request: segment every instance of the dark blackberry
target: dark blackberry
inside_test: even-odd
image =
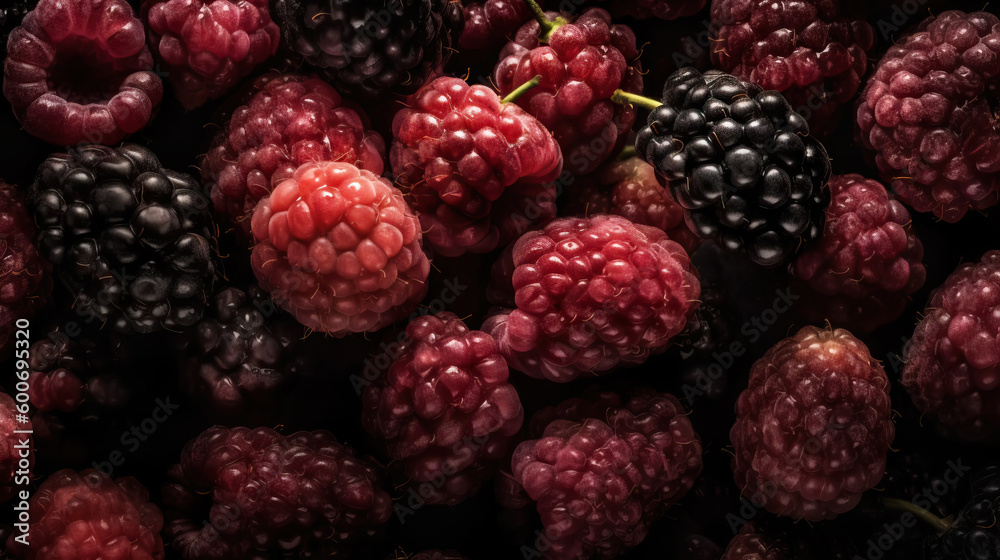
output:
[[[386,93],[411,94],[423,85],[431,73],[446,62],[464,26],[462,3],[449,0],[275,0],[273,16],[281,27],[281,34],[288,48],[302,56],[306,62],[324,71],[327,78],[343,93],[358,96],[380,96]]]
[[[55,272],[73,293],[77,312],[110,326],[115,331],[123,333],[146,333],[163,329],[178,330],[194,324],[201,318],[216,278],[216,230],[209,212],[209,201],[201,194],[199,184],[191,176],[162,168],[154,154],[141,146],[127,143],[117,148],[90,144],[51,156],[42,164],[27,197],[38,228],[37,241],[41,254],[54,265]]]
[[[1000,467],[990,466],[977,473],[972,482],[972,498],[947,530],[937,539],[929,539],[926,556],[928,560],[994,560],[1000,557],[1000,526],[997,522],[1000,517]]]
[[[255,285],[244,291],[229,286],[215,295],[214,304],[182,343],[181,382],[183,389],[204,405],[203,409],[219,420],[242,420],[259,419],[258,424],[267,424],[279,398],[288,390],[291,381],[312,371],[319,357],[307,347],[302,325],[276,307],[262,289]]]
[[[732,342],[736,340],[740,326],[739,319],[733,311],[735,306],[718,287],[709,285],[703,288],[700,298],[701,303],[692,316],[685,330],[675,341],[675,352],[682,361],[679,366],[685,386],[684,396],[689,397],[702,395],[714,401],[726,396],[729,383],[725,368],[718,364],[717,354],[727,352]]]
[[[782,95],[718,71],[702,73],[693,68],[684,68],[671,75],[664,86],[662,104],[653,108],[646,125],[636,136],[636,150],[666,179],[676,201],[686,209],[685,218],[691,230],[705,239],[715,239],[724,249],[743,253],[761,266],[778,266],[822,234],[829,194],[825,187],[830,175],[830,160],[824,147],[810,136],[806,120],[794,111]],[[624,94],[617,99],[631,101],[635,98]]]

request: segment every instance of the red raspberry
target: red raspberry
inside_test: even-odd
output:
[[[15,496],[15,487],[26,487],[18,477],[17,471],[22,470],[19,464],[22,459],[21,454],[25,452],[21,444],[26,438],[29,442],[28,454],[29,468],[34,466],[34,453],[32,449],[31,434],[19,433],[14,431],[24,431],[31,432],[33,428],[31,420],[19,416],[14,398],[7,394],[0,392],[0,504],[5,503]],[[30,480],[30,473],[26,480]]]
[[[862,19],[851,19],[842,14],[841,2],[834,0],[796,0],[792,2],[776,3],[770,0],[712,0],[712,24],[719,27],[712,45],[712,59],[716,67],[764,88],[781,92],[792,106],[807,119],[812,134],[827,135],[837,126],[842,107],[851,101],[857,92],[867,68],[867,53],[874,44],[874,31],[871,25]]]
[[[421,247],[421,233],[418,219],[404,202],[402,193],[387,180],[347,163],[326,162],[304,165],[260,201],[253,214],[252,231],[257,242],[252,251],[251,264],[259,282],[283,308],[309,328],[338,336],[378,330],[410,314],[426,293],[429,262]]]
[[[734,448],[733,468],[736,483],[753,502],[778,515],[813,521],[832,518],[856,507],[863,492],[875,486],[882,479],[888,450],[894,434],[889,393],[889,381],[881,365],[871,355],[867,347],[845,329],[829,330],[808,326],[768,350],[751,368],[748,388],[739,396],[736,407],[737,419],[729,434]]]
[[[571,381],[581,374],[603,374],[620,365],[643,363],[652,353],[664,350],[671,338],[681,332],[696,307],[701,287],[686,251],[662,231],[649,226],[637,225],[619,216],[599,215],[588,218],[559,218],[538,230],[524,234],[512,248],[512,280],[517,308],[492,315],[482,327],[497,339],[502,353],[511,366],[531,376],[561,382]]]
[[[481,2],[466,3],[464,7],[465,15],[465,25],[459,40],[459,47],[464,50],[498,50],[509,40],[509,36],[516,32],[521,25],[532,18],[532,11],[524,0],[485,0]]]
[[[651,524],[660,517],[689,490],[702,469],[701,444],[682,406],[673,396],[649,391],[631,399],[625,406],[608,409],[604,416],[581,421],[555,420],[546,427],[541,438],[520,443],[512,459],[513,477],[536,503],[544,528],[543,535],[552,546],[543,552],[544,558],[561,560],[617,557],[644,539]]]
[[[338,555],[357,538],[375,534],[393,513],[391,497],[378,487],[378,478],[373,468],[325,431],[304,432],[283,436],[268,428],[226,428],[215,425],[184,446],[179,463],[171,469],[168,482],[162,491],[168,521],[164,533],[184,558],[190,560],[230,558],[327,557]]]
[[[996,440],[1000,434],[1000,251],[990,251],[983,256],[980,262],[961,264],[931,295],[924,316],[904,350],[903,384],[921,412],[936,415],[944,432],[964,440]]]
[[[125,0],[41,0],[9,37],[4,72],[3,92],[13,107],[15,115],[27,132],[49,143],[60,145],[87,143],[114,144],[145,126],[162,98],[162,82],[153,71],[153,57],[146,46],[143,27]]]
[[[612,12],[617,16],[626,16],[638,19],[644,19],[655,17],[666,20],[672,20],[696,15],[705,6],[706,0],[615,0],[611,8]]]
[[[398,183],[407,193],[407,199],[419,216],[428,244],[443,256],[457,256],[467,252],[484,253],[508,243],[532,224],[555,216],[555,187],[551,183],[562,171],[561,150],[549,131],[517,105],[502,102],[494,91],[482,85],[471,86],[458,78],[442,77],[430,82],[407,101],[408,108],[397,113],[393,121],[393,142],[389,158]]]
[[[158,507],[149,501],[149,492],[133,477],[125,477],[114,480],[93,468],[78,473],[70,468],[51,474],[31,496],[29,510],[31,529],[28,547],[18,542],[13,534],[7,542],[8,552],[14,557],[26,560],[105,560],[113,558],[134,559],[164,559],[163,543],[159,533],[163,526],[163,517]]]
[[[279,28],[270,17],[267,0],[143,0],[142,15],[149,28],[149,45],[154,55],[168,73],[167,78],[174,88],[177,98],[185,108],[192,109],[224,94],[277,51],[279,43]]]
[[[0,359],[6,357],[13,348],[17,321],[31,319],[45,303],[52,288],[49,266],[41,257],[32,240],[35,233],[35,226],[24,204],[21,194],[14,188],[0,180],[0,282],[0,350]]]
[[[818,244],[801,253],[793,265],[796,276],[803,281],[798,307],[805,318],[814,322],[826,319],[857,332],[869,332],[894,320],[901,315],[911,295],[924,285],[926,272],[922,263],[923,247],[910,224],[910,214],[900,202],[891,199],[881,183],[854,174],[832,177],[829,184],[832,200],[826,211],[826,220],[824,232]]]
[[[491,336],[481,331],[471,331],[455,314],[444,312],[434,316],[424,316],[411,321],[406,329],[406,338],[388,371],[365,389],[362,421],[367,431],[383,444],[392,463],[402,463],[401,470],[407,479],[420,486],[419,494],[429,503],[457,504],[477,492],[485,478],[492,474],[494,464],[506,454],[509,440],[521,427],[524,413],[516,390],[508,382],[508,367]]]
[[[931,212],[946,222],[957,222],[970,209],[984,209],[997,203],[1000,192],[1000,131],[992,104],[993,91],[1000,85],[1000,65],[995,64],[1000,52],[1000,19],[991,13],[948,11],[924,20],[915,32],[893,45],[880,60],[861,96],[857,117],[862,143],[875,152],[875,159],[884,179],[901,200],[920,212]]]
[[[594,171],[604,160],[621,150],[635,120],[635,109],[631,105],[613,103],[610,98],[616,88],[637,94],[643,90],[634,33],[626,25],[612,25],[610,15],[604,10],[590,7],[575,18],[550,12],[545,15],[550,19],[543,26],[537,21],[530,21],[519,29],[514,39],[504,47],[493,75],[501,93],[504,97],[537,75],[541,75],[541,84],[522,96],[516,101],[552,132],[562,148],[567,170],[578,176]]]
[[[257,79],[253,86],[254,92],[246,103],[235,110],[229,123],[216,137],[211,148],[202,160],[202,177],[209,192],[217,215],[236,225],[245,238],[249,238],[249,218],[258,202],[283,180],[290,178],[298,167],[306,163],[325,161],[344,161],[381,176],[384,170],[385,143],[376,132],[368,130],[368,118],[361,110],[345,100],[328,84],[318,79],[294,74],[277,76],[269,74]]]
[[[722,560],[786,560],[786,556],[780,548],[776,546],[772,539],[762,534],[757,533],[751,523],[746,523],[738,534],[730,541]]]
[[[593,174],[580,178],[574,183],[567,212],[579,215],[588,215],[604,213],[622,216],[637,224],[652,226],[665,231],[669,238],[681,244],[689,254],[693,253],[701,243],[701,238],[691,232],[684,222],[683,208],[674,201],[666,189],[658,182],[654,168],[639,157],[635,156],[625,159],[611,159]]]

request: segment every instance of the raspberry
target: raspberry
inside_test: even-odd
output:
[[[769,90],[781,92],[793,107],[807,118],[812,133],[827,136],[837,126],[842,107],[849,103],[857,92],[867,68],[867,53],[874,45],[874,30],[867,21],[845,17],[840,2],[833,0],[802,0],[786,4],[777,4],[768,0],[715,0],[712,4],[712,23],[718,28],[711,50],[713,63],[720,69]]]
[[[774,266],[787,261],[802,247],[818,239],[823,229],[824,212],[830,198],[825,186],[830,174],[830,162],[823,145],[808,135],[808,125],[780,94],[716,71],[702,73],[691,67],[674,72],[664,85],[662,104],[650,102],[652,110],[646,126],[636,136],[636,151],[666,179],[676,201],[687,210],[684,215],[691,230],[704,239],[714,239],[726,250],[740,252],[762,266]]]
[[[23,19],[28,13],[34,9],[39,0],[8,0],[4,7],[0,8],[0,44],[6,46],[9,33],[15,28],[20,25]],[[6,49],[5,48],[0,55],[0,62],[6,57]]]
[[[118,333],[147,333],[162,329],[177,331],[200,320],[216,278],[216,249],[215,227],[197,181],[191,176],[162,168],[156,157],[142,146],[126,144],[118,148],[86,144],[67,153],[53,154],[42,164],[27,197],[38,228],[37,239],[41,255],[54,265],[55,272],[74,293],[76,313],[106,323]]]
[[[130,398],[130,387],[133,383],[133,372],[145,356],[130,341],[126,342],[116,338],[102,340],[81,336],[70,337],[64,332],[54,331],[46,338],[31,344],[29,355],[29,366],[30,370],[28,395],[31,404],[38,413],[57,412],[70,413],[78,409],[83,402],[105,408],[118,408],[126,404]],[[95,412],[88,410],[83,416],[96,416]]]
[[[303,56],[306,62],[322,70],[326,76],[340,91],[360,97],[377,97],[392,93],[408,95],[419,89],[436,70],[448,61],[454,37],[457,41],[464,24],[464,15],[461,2],[446,0],[275,0],[274,11],[287,47]]]
[[[62,560],[99,560],[113,558],[146,559],[162,559],[164,554],[163,543],[159,533],[163,525],[163,517],[158,507],[149,501],[149,494],[139,481],[129,476],[115,480],[92,468],[78,473],[70,469],[64,469],[53,474],[32,494],[28,514],[31,520],[30,544],[26,546],[12,536],[7,542],[7,549],[13,557],[29,560],[41,559]]]
[[[493,339],[482,331],[471,331],[455,314],[445,312],[412,320],[406,328],[406,338],[388,371],[365,388],[362,422],[368,432],[383,445],[393,463],[400,463],[405,478],[421,486],[419,493],[427,503],[457,504],[478,491],[484,479],[491,474],[495,463],[506,454],[509,440],[521,427],[523,412],[516,390],[508,382],[508,368]]]
[[[857,332],[869,332],[894,320],[902,314],[910,296],[922,287],[927,274],[922,263],[923,247],[910,224],[910,214],[900,202],[891,199],[881,183],[854,174],[833,177],[829,183],[832,200],[827,212],[824,232],[817,245],[801,253],[794,263],[793,270],[804,286],[796,290],[803,295],[798,304],[801,313],[809,321],[821,321],[826,319]]]
[[[302,339],[304,330],[299,323],[274,309],[265,292],[255,285],[246,292],[232,287],[224,289],[215,295],[214,304],[205,318],[192,328],[190,338],[186,341],[180,373],[183,388],[204,405],[204,409],[227,419],[250,417],[266,419],[280,397],[289,387],[291,382],[311,370],[317,357]]]
[[[729,435],[734,448],[733,468],[736,483],[753,502],[778,515],[810,521],[829,519],[855,508],[863,492],[875,486],[883,475],[888,450],[894,434],[887,376],[878,361],[872,358],[866,346],[844,329],[828,330],[808,326],[768,350],[752,367],[748,387],[737,400],[737,420]]]
[[[49,143],[60,145],[72,145],[88,142],[113,144],[144,127],[150,120],[162,97],[162,83],[153,70],[152,55],[146,46],[143,27],[125,0],[41,0],[9,36],[4,71],[3,93],[13,106],[15,116],[27,132]]]
[[[543,553],[546,559],[614,558],[644,540],[650,525],[689,490],[702,468],[700,441],[678,401],[672,395],[643,392],[622,407],[611,408],[600,418],[589,418],[582,421],[558,420],[549,423],[540,439],[528,440],[519,445],[512,459],[513,476],[535,503],[545,529],[543,533],[551,546]]]
[[[544,24],[534,20],[524,24],[501,52],[501,59],[493,74],[503,97],[540,74],[540,85],[527,92],[516,101],[554,134],[562,149],[566,169],[575,176],[592,172],[604,161],[621,150],[635,120],[635,108],[613,103],[610,98],[616,89],[637,93],[643,90],[635,36],[626,25],[612,25],[610,15],[602,9],[590,8],[574,18],[551,12],[546,14]]]
[[[681,332],[696,306],[701,286],[685,250],[659,229],[633,224],[620,216],[599,215],[588,218],[558,218],[539,230],[524,234],[512,248],[512,279],[517,307],[490,316],[482,328],[496,339],[509,365],[531,376],[561,382],[571,381],[582,374],[602,374],[620,365],[639,364],[666,347],[672,337]]]
[[[725,552],[723,560],[786,560],[786,556],[781,549],[774,543],[772,539],[755,531],[752,523],[747,523],[730,542]]]
[[[457,78],[442,77],[432,81],[408,100],[408,108],[397,113],[393,121],[393,141],[390,157],[397,184],[407,193],[407,199],[419,216],[428,244],[443,256],[457,256],[467,252],[484,253],[506,244],[532,224],[555,216],[555,187],[551,183],[562,171],[561,151],[549,131],[517,105],[501,101],[494,91],[482,85],[471,86]]]
[[[957,222],[971,209],[982,210],[997,203],[1000,192],[998,185],[1000,166],[1000,134],[993,108],[1000,70],[995,61],[1000,51],[1000,19],[991,13],[948,11],[924,20],[914,32],[892,46],[881,59],[862,93],[857,118],[862,143],[875,153],[875,159],[882,176],[901,200],[919,212],[931,212],[946,222]]]
[[[611,8],[613,13],[617,16],[626,16],[638,19],[644,19],[655,17],[666,20],[672,20],[696,15],[705,6],[706,0],[615,0]]]
[[[6,503],[16,495],[15,489],[27,485],[21,483],[17,470],[28,470],[27,476],[29,481],[31,475],[30,470],[34,465],[34,454],[31,448],[31,436],[24,433],[15,433],[15,431],[32,432],[32,422],[19,414],[17,410],[17,402],[9,395],[0,391],[0,504]],[[23,439],[29,439],[28,453],[29,469],[22,469],[19,463],[22,459],[21,455],[24,451],[21,445]]]
[[[498,50],[509,41],[509,36],[513,34],[527,21],[532,18],[532,11],[523,0],[486,0],[479,2],[466,3],[464,7],[465,15],[465,26],[458,41],[459,47],[463,50]]]
[[[931,295],[922,319],[904,350],[902,380],[904,386],[922,413],[936,416],[944,432],[963,440],[995,440],[1000,434],[1000,350],[996,341],[1000,333],[1000,251],[990,251],[983,256],[980,262],[962,264]]]
[[[253,214],[252,229],[256,242],[251,257],[251,264],[259,282],[284,309],[309,328],[338,336],[381,329],[410,314],[426,293],[429,262],[421,247],[421,233],[418,220],[403,200],[403,195],[386,180],[346,163],[327,162],[304,165],[261,200]]]
[[[142,16],[149,28],[149,45],[154,55],[168,73],[167,78],[173,87],[177,98],[186,109],[192,109],[227,92],[276,52],[279,45],[279,28],[270,18],[267,0],[145,0],[142,5]]]
[[[946,530],[938,538],[930,537],[925,557],[929,560],[989,560],[1000,557],[1000,530],[995,523],[1000,514],[1000,468],[994,465],[981,470],[973,477],[972,488],[972,498]]]
[[[215,558],[273,558],[284,555],[304,557],[329,557],[344,551],[352,542],[375,532],[392,514],[392,498],[378,487],[378,478],[373,468],[325,431],[304,432],[283,436],[267,428],[226,428],[215,426],[207,430],[185,446],[179,463],[172,468],[163,492],[167,523],[164,533],[182,557],[192,560]]]
[[[612,159],[601,166],[596,173],[581,178],[573,183],[571,201],[567,207],[567,212],[579,215],[589,215],[603,213],[618,215],[627,218],[634,223],[656,227],[666,232],[669,238],[681,244],[689,254],[694,253],[702,240],[692,233],[684,223],[683,210],[670,196],[666,189],[659,184],[654,168],[638,157],[630,157],[626,159]]]
[[[202,177],[211,196],[216,214],[235,226],[244,239],[250,239],[249,217],[259,201],[303,164],[322,161],[344,161],[381,176],[384,170],[385,146],[383,139],[375,132],[370,130],[367,116],[341,97],[332,87],[321,80],[293,74],[276,76],[268,74],[259,78],[253,84],[254,93],[245,104],[235,110],[229,123],[220,131],[202,162]]]
[[[0,289],[0,358],[5,357],[13,349],[17,320],[30,320],[45,303],[51,291],[52,283],[48,264],[40,257],[39,252],[32,242],[35,227],[24,205],[21,194],[14,188],[0,180],[0,278],[2,282]]]

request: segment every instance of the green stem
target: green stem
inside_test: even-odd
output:
[[[554,21],[548,19],[545,14],[543,9],[539,6],[535,0],[524,0],[525,3],[533,13],[534,17],[541,27],[540,40],[547,43],[552,33],[561,26],[569,22],[563,18],[558,16]]]
[[[541,80],[541,75],[536,75],[535,77],[517,88],[501,100],[501,103],[505,104],[514,102],[526,92],[540,84]]]
[[[651,110],[655,109],[663,104],[659,101],[639,95],[626,92],[620,89],[614,91],[611,97],[611,101],[621,104],[633,104]]]
[[[630,144],[625,147],[618,156],[618,160],[623,161],[630,159],[637,156],[637,151],[635,148],[635,146]]]
[[[888,508],[910,513],[933,527],[939,533],[943,533],[949,529],[950,525],[930,512],[916,505],[911,502],[894,498],[882,498],[882,503]]]

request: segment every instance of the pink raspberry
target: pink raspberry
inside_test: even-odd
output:
[[[0,358],[6,357],[14,347],[17,321],[32,318],[44,305],[52,288],[52,282],[48,263],[43,260],[33,242],[35,225],[25,206],[20,192],[0,180]]]
[[[143,485],[131,476],[115,480],[92,468],[79,473],[70,469],[64,469],[53,474],[32,494],[29,507],[31,526],[28,547],[16,541],[13,534],[7,542],[7,551],[14,557],[26,560],[105,560],[113,558],[136,560],[164,559],[163,543],[159,533],[163,526],[163,517],[158,507],[149,501],[149,493]]]
[[[4,72],[3,92],[13,107],[15,115],[27,132],[49,143],[60,145],[87,143],[113,144],[146,126],[162,97],[162,82],[153,71],[153,57],[146,46],[143,27],[125,0],[41,0],[9,37]]]
[[[622,406],[606,409],[604,416],[576,421],[559,419],[548,424],[540,439],[529,440],[519,444],[512,461],[513,478],[535,502],[544,528],[542,533],[551,545],[542,555],[549,560],[583,560],[593,558],[615,558],[644,540],[651,524],[659,518],[690,489],[702,468],[702,446],[682,406],[672,395],[645,391]]]
[[[659,229],[635,224],[619,216],[599,215],[588,218],[558,218],[539,230],[529,232],[516,241],[512,250],[512,281],[516,307],[491,316],[482,327],[497,339],[502,353],[511,366],[531,376],[561,382],[571,381],[582,374],[603,374],[621,365],[640,364],[652,354],[664,350],[671,339],[682,331],[696,307],[701,287],[686,251]]]
[[[600,167],[597,172],[579,179],[572,184],[571,201],[567,207],[567,212],[576,215],[610,214],[622,216],[637,224],[652,226],[665,231],[669,238],[681,244],[689,254],[693,253],[701,243],[701,239],[688,228],[684,220],[683,208],[675,202],[668,192],[658,181],[653,167],[637,156],[624,159],[611,159]]]
[[[279,44],[279,29],[270,17],[267,0],[143,0],[142,15],[149,28],[149,45],[154,55],[168,73],[167,78],[174,88],[176,96],[185,108],[192,109],[224,94],[276,52]]]
[[[931,212],[946,222],[957,222],[971,209],[981,210],[996,204],[1000,193],[1000,129],[993,108],[993,93],[1000,84],[1000,65],[995,64],[1000,52],[1000,19],[991,13],[948,11],[924,20],[914,32],[890,47],[881,59],[862,93],[856,116],[862,142],[875,153],[875,160],[883,178],[902,201],[920,212]]]
[[[826,211],[825,229],[818,243],[800,254],[793,265],[796,276],[803,281],[798,308],[807,320],[817,322],[825,319],[858,332],[869,332],[894,320],[901,315],[911,295],[923,286],[926,272],[922,263],[923,247],[910,224],[910,215],[901,203],[892,199],[880,183],[855,174],[833,176],[829,184],[832,200]]]
[[[575,18],[549,12],[544,26],[537,21],[526,22],[501,52],[501,59],[494,71],[494,77],[503,97],[537,76],[541,76],[541,84],[522,96],[516,101],[552,132],[562,148],[566,169],[575,176],[590,173],[613,154],[620,152],[635,120],[635,109],[632,105],[613,103],[610,98],[617,88],[633,93],[642,93],[642,81],[635,36],[627,26],[612,24],[611,16],[604,10],[590,7]]]
[[[923,317],[905,348],[902,381],[917,407],[925,414],[935,415],[945,433],[963,440],[996,440],[1000,434],[1000,251],[990,251],[977,263],[967,263],[960,266],[932,293]]]
[[[412,485],[420,486],[419,494],[429,503],[457,504],[478,491],[486,477],[491,475],[496,462],[506,454],[510,438],[522,427],[523,411],[517,392],[508,381],[508,368],[493,338],[481,331],[471,331],[455,314],[444,312],[434,316],[424,316],[411,321],[406,329],[406,338],[388,371],[365,389],[362,421],[367,431],[383,445],[394,465],[401,463],[402,472]]]
[[[443,256],[457,256],[467,252],[487,252],[508,243],[532,224],[555,216],[555,188],[551,183],[562,171],[561,150],[549,131],[517,105],[502,102],[494,91],[484,86],[471,86],[457,78],[441,77],[429,83],[407,101],[408,108],[397,113],[393,121],[393,141],[390,157],[397,184],[407,193],[407,199],[419,216],[428,244]]]
[[[369,130],[368,118],[361,110],[345,100],[328,84],[319,79],[294,74],[278,75],[267,74],[257,79],[253,86],[254,92],[245,104],[235,110],[229,123],[216,137],[212,146],[202,161],[202,175],[206,190],[210,192],[216,214],[236,226],[243,236],[248,239],[250,216],[259,201],[283,180],[290,178],[298,167],[304,164],[325,161],[344,161],[381,176],[384,170],[385,143],[376,132]]]
[[[287,311],[307,327],[338,336],[381,329],[410,314],[426,293],[429,262],[421,247],[421,233],[418,219],[404,202],[402,193],[385,179],[347,163],[326,162],[303,165],[260,201],[253,213],[252,232],[256,242],[251,255],[251,265],[260,284]]]
[[[748,388],[739,396],[736,407],[737,419],[729,434],[735,452],[732,463],[736,483],[746,497],[774,514],[811,521],[833,518],[854,508],[859,502],[863,492],[877,485],[884,473],[889,446],[894,436],[888,378],[879,362],[872,357],[867,347],[845,329],[829,330],[808,326],[768,350],[751,368]]]

